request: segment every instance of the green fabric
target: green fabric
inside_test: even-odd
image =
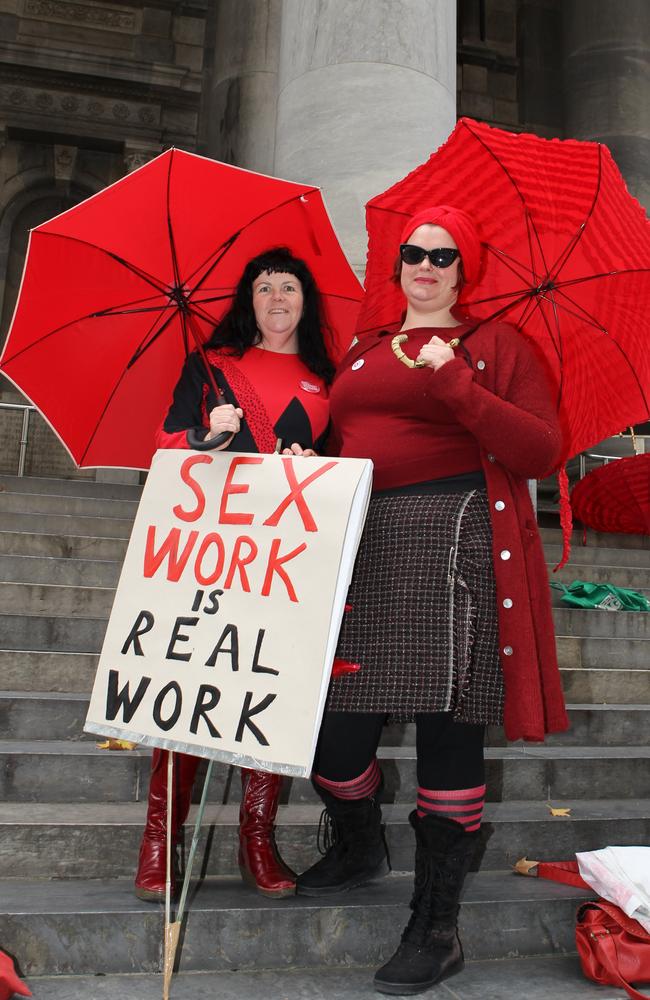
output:
[[[562,602],[572,607],[588,609],[596,608],[605,610],[650,611],[650,603],[644,595],[632,589],[619,587],[612,584],[599,584],[575,579],[568,587],[561,583],[552,582],[550,587],[563,591],[561,598]]]

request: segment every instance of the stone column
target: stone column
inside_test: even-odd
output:
[[[631,191],[646,208],[650,208],[650,103],[648,96],[650,85],[650,12],[647,0],[626,0],[622,4],[610,0],[566,0],[562,6],[565,61],[565,136],[602,141],[609,147]]]
[[[218,0],[216,12],[214,62],[208,102],[207,153],[214,158],[265,173],[272,173],[274,156],[278,66],[280,42],[281,0]]]
[[[337,232],[354,266],[362,273],[365,263],[364,203],[419,164],[448,136],[456,120],[456,4],[451,0],[297,0],[282,0],[282,30],[274,174],[322,186]]]

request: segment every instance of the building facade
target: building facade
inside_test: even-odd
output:
[[[0,345],[6,337],[19,288],[29,229],[112,183],[172,145],[256,170],[321,185],[346,252],[361,275],[365,253],[363,210],[364,202],[421,162],[450,133],[457,115],[466,115],[514,130],[600,140],[609,145],[633,193],[647,207],[650,203],[650,8],[642,0],[443,0],[122,0],[0,0]],[[78,471],[46,424],[35,414],[25,436],[24,398],[4,379],[0,383],[0,472],[15,473],[22,447],[24,472],[32,475],[95,476],[94,470]]]

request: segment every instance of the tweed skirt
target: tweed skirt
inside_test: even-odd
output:
[[[361,670],[332,680],[326,708],[333,711],[386,712],[395,720],[410,721],[416,713],[448,711],[460,722],[495,724],[502,723],[504,694],[502,673],[499,661],[497,617],[490,520],[485,489],[462,493],[372,497],[354,571],[336,654],[341,659],[360,664]]]

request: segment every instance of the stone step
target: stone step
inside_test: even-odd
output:
[[[565,698],[573,702],[583,702],[592,704],[637,704],[648,698],[650,690],[650,670],[600,669],[581,669],[562,669],[561,674]]]
[[[0,517],[0,528],[5,532],[26,532],[32,534],[47,534],[80,535],[129,539],[133,521],[125,518],[108,518],[97,516],[81,516],[66,514],[40,514],[3,511]]]
[[[95,739],[92,735],[83,732],[89,699],[88,695],[80,693],[69,694],[56,692],[0,690],[0,731],[5,739],[16,740],[44,739],[51,740]],[[645,745],[650,724],[650,704],[604,705],[568,704],[571,727],[566,733],[555,734],[549,739],[553,745],[597,745],[602,746]],[[392,724],[383,731],[382,744],[389,746],[415,746],[415,724]],[[507,743],[501,727],[492,726],[488,730],[488,745],[502,746]]]
[[[588,564],[580,565],[572,564],[555,573],[551,572],[553,568],[549,566],[549,578],[551,582],[563,583],[568,586],[575,580],[583,580],[587,582],[599,584],[612,584],[617,587],[630,588],[644,593],[650,597],[650,568],[646,566],[623,566],[616,564]],[[552,587],[552,594],[557,604],[562,593],[556,589]],[[646,563],[649,555],[645,553]]]
[[[583,544],[583,529],[577,529],[572,532],[571,539],[571,551],[572,555],[580,550],[602,547],[620,549],[650,549],[650,535],[643,535],[620,533],[601,533],[588,529],[586,533],[586,544]],[[545,547],[551,545],[562,546],[562,532],[560,528],[542,527],[539,532]]]
[[[603,987],[584,979],[577,956],[555,954],[551,956],[467,962],[463,971],[453,977],[449,986],[447,981],[427,991],[426,1000],[548,1000],[555,997],[564,1000],[627,1000],[627,993],[612,986],[603,993]],[[378,1000],[372,981],[377,965],[366,968],[336,968],[333,962],[330,968],[286,969],[269,971],[177,973],[172,979],[171,995],[186,1000],[258,1000],[286,1000],[290,998],[309,998],[315,1000]],[[159,1000],[162,993],[162,975],[153,973],[136,975],[67,976],[29,978],[34,1000],[114,1000]]]
[[[65,495],[75,497],[83,497],[138,501],[142,491],[142,486],[116,483],[100,482],[93,480],[80,480],[25,476],[21,477],[2,474],[0,478],[0,491],[39,494]]]
[[[13,690],[40,692],[44,691],[59,692],[63,694],[84,693],[87,697],[92,688],[99,655],[95,653],[17,650],[2,649],[0,653],[0,676],[2,684]]]
[[[330,900],[293,897],[277,901],[265,899],[244,886],[239,879],[205,879],[192,895],[180,959],[180,970],[227,970],[284,969],[288,967],[314,968],[324,964],[368,966],[382,962],[393,952],[409,913],[412,877],[390,876],[377,883]],[[62,975],[159,971],[164,907],[140,902],[132,894],[130,880],[78,881],[5,880],[1,884],[0,938],[6,951],[19,955],[25,975]],[[459,922],[467,959],[505,958],[516,955],[566,953],[574,950],[575,906],[591,893],[509,873],[484,873],[468,875]]]
[[[486,748],[486,779],[490,801],[566,799],[586,797],[593,799],[650,797],[650,747],[578,747],[514,744],[507,747]],[[0,800],[11,802],[111,802],[138,801],[146,795],[150,751],[144,748],[122,752],[101,751],[90,741],[4,741],[0,742]],[[413,802],[417,789],[414,748],[381,746],[378,753],[385,779],[384,800],[390,802]],[[232,767],[218,763],[213,772],[211,796],[214,801],[239,801],[240,789]],[[318,801],[308,780],[294,779],[286,781],[285,800],[293,803]]]
[[[650,644],[647,638],[612,638],[608,636],[561,636],[556,637],[556,644],[559,664],[563,668],[575,669],[580,668],[616,670],[650,670]],[[620,614],[617,612],[599,612],[596,614]],[[636,700],[645,701],[644,697]]]
[[[108,621],[115,595],[115,588],[79,586],[64,586],[57,584],[25,583],[0,583],[0,614],[11,614],[22,613],[36,616],[53,614],[78,618],[101,618]]]
[[[16,614],[2,614],[2,642],[5,650],[46,651],[92,653],[100,653],[107,624],[106,618],[74,618],[63,616],[55,616]]]
[[[146,803],[79,803],[66,809],[57,804],[4,802],[0,822],[0,878],[132,878],[137,864],[139,846],[146,815]],[[485,804],[480,852],[481,870],[504,870],[514,865],[519,858],[551,859],[549,843],[555,859],[569,859],[578,851],[596,850],[608,843],[631,845],[647,842],[650,831],[650,800],[563,800],[562,807],[570,809],[570,816],[553,817],[546,802],[515,801]],[[216,876],[237,876],[238,805],[209,803],[206,807],[194,871]],[[296,871],[303,871],[317,859],[316,837],[321,811],[321,803],[279,806],[275,835],[283,858]],[[413,869],[414,837],[407,819],[414,803],[384,804],[382,813],[393,870],[407,873]],[[184,859],[189,849],[197,807],[193,805],[184,834],[182,849]],[[195,794],[198,798],[203,783],[197,781]]]
[[[138,500],[110,499],[90,496],[59,495],[52,493],[9,492],[0,490],[0,521],[6,512],[19,512],[42,516],[62,514],[72,516],[118,518],[133,521],[137,510]]]
[[[577,656],[583,665],[606,666],[612,662],[631,667],[646,667],[650,662],[650,646],[647,653],[643,645],[650,637],[650,614],[638,612],[616,612],[555,609],[554,614],[562,666],[575,666]],[[7,614],[3,616],[3,645],[5,649],[50,650],[85,652],[99,652],[106,627],[106,618],[71,618],[52,615]],[[588,659],[598,650],[600,660],[596,665]],[[611,640],[605,644],[595,640]]]
[[[55,581],[59,586],[116,588],[121,570],[121,561],[113,561],[83,558],[60,558],[41,555],[0,555],[0,580],[16,583],[49,584]]]
[[[3,645],[5,649],[48,650],[83,652],[100,652],[106,626],[108,611],[103,614],[96,610],[97,617],[73,617],[55,615],[7,613],[3,615]],[[554,614],[556,631],[560,638],[578,638],[591,640],[595,637],[617,639],[611,645],[613,655],[620,655],[625,646],[619,644],[620,640],[650,640],[650,613],[632,612],[610,612],[598,610],[569,610],[556,607]],[[96,599],[90,598],[94,612],[102,602],[108,604],[108,591],[100,591]],[[4,587],[21,587],[17,584]],[[47,593],[43,599],[49,600]]]
[[[20,612],[29,615],[67,615],[79,618],[108,619],[115,594],[115,588],[62,586],[53,584],[0,583],[0,613],[12,614]],[[569,636],[650,639],[650,613],[638,612],[571,609],[562,606],[553,608],[556,631],[559,636]]]
[[[607,637],[619,639],[650,639],[650,612],[608,611],[597,609],[584,610],[580,609],[554,608],[553,612],[556,634],[560,636]]]
[[[650,702],[650,646],[647,640],[628,640],[561,638],[557,642],[566,700],[577,703],[644,704]],[[3,686],[14,691],[48,691],[89,693],[93,684],[97,661],[97,653],[39,650],[21,649],[0,649],[0,676]],[[31,619],[20,625],[16,618],[3,619],[3,636],[6,642],[11,628],[14,636],[24,637]],[[102,635],[100,622],[99,643]]]
[[[121,564],[125,555],[128,542],[128,538],[109,538],[65,534],[29,533],[22,531],[8,531],[0,530],[0,553],[10,555],[52,558],[117,561]]]
[[[589,567],[614,566],[622,568],[632,568],[647,569],[650,560],[647,548],[633,548],[622,546],[573,546],[569,562],[560,570],[554,573],[552,568],[558,563],[562,553],[562,545],[546,542],[544,546],[545,555],[549,566],[551,579],[557,579],[560,575],[575,578],[583,578]],[[618,538],[623,536],[613,536]]]

